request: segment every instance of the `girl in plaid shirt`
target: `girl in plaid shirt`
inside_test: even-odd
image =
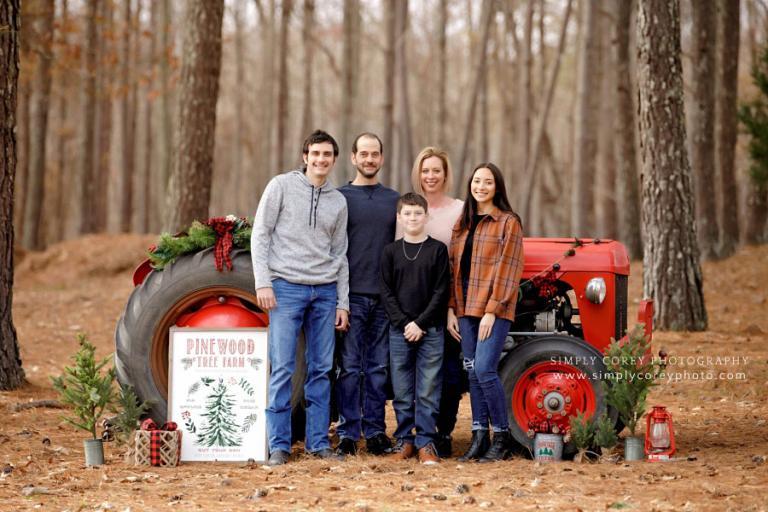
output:
[[[493,163],[482,163],[474,169],[467,185],[467,195],[461,216],[454,226],[449,250],[452,284],[447,323],[448,332],[461,340],[465,368],[469,375],[472,416],[472,442],[470,448],[459,460],[477,460],[481,462],[491,462],[507,458],[512,454],[513,441],[509,428],[505,395],[497,370],[504,343],[515,313],[519,282],[523,267],[523,238],[520,218],[512,209],[509,203],[502,173]],[[489,422],[494,431],[493,444],[489,435]]]

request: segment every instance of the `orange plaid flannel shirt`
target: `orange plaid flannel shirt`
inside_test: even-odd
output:
[[[451,294],[448,307],[453,308],[457,316],[472,316],[481,317],[486,313],[493,313],[498,318],[514,321],[518,292],[518,287],[524,264],[522,227],[515,216],[494,207],[488,216],[480,221],[474,234],[470,273],[466,301],[463,296],[460,272],[460,260],[469,231],[460,229],[460,220],[455,224],[450,242],[449,255],[451,270]]]

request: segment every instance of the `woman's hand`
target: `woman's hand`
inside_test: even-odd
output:
[[[495,320],[496,316],[492,313],[485,313],[482,318],[479,324],[478,341],[482,341],[486,340],[490,336]]]
[[[459,331],[459,327],[458,320],[453,309],[449,307],[447,315],[447,329],[451,336],[459,342],[461,338]]]

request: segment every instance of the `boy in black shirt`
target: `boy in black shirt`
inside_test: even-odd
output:
[[[381,263],[381,295],[390,320],[390,369],[395,397],[393,403],[398,424],[395,433],[397,444],[391,458],[403,460],[418,454],[419,461],[425,464],[437,464],[440,460],[435,450],[436,426],[441,390],[441,370],[443,354],[443,333],[446,317],[450,278],[447,247],[443,244],[425,234],[428,204],[423,197],[414,193],[406,193],[399,199],[397,207],[397,220],[404,229],[404,237],[385,247]]]

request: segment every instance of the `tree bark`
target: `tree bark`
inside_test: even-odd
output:
[[[180,93],[177,120],[177,145],[174,157],[175,164],[169,185],[169,195],[166,231],[174,233],[189,226],[194,219],[205,221],[208,217],[212,177],[217,103],[222,50],[222,25],[224,6],[224,0],[188,0],[184,26],[187,30],[184,40],[182,68],[179,87]]]
[[[639,178],[636,153],[635,108],[633,97],[633,74],[630,62],[630,26],[634,0],[622,0],[617,3],[617,11],[613,30],[615,42],[612,53],[612,63],[617,82],[616,89],[616,114],[614,120],[614,126],[616,142],[616,184],[618,208],[617,215],[619,239],[626,245],[630,258],[634,260],[642,258],[643,250],[641,231],[639,188]]]
[[[384,52],[384,93],[385,97],[383,106],[384,130],[382,136],[385,150],[392,158],[386,178],[388,185],[396,190],[400,189],[399,184],[399,173],[396,165],[394,146],[394,121],[395,83],[395,49],[397,45],[397,16],[393,1],[389,1],[384,8],[385,26],[385,36],[386,44]]]
[[[576,236],[594,236],[595,228],[595,211],[593,197],[595,182],[597,146],[598,102],[595,92],[600,85],[596,80],[596,72],[599,59],[598,0],[587,0],[581,5],[582,13],[581,57],[579,64],[576,106],[577,110],[576,117],[571,208],[571,233]]]
[[[136,98],[133,55],[133,32],[134,34],[132,0],[124,0],[124,34],[121,51],[122,56],[121,69],[122,92],[121,105],[121,136],[122,164],[119,183],[122,190],[120,217],[120,232],[130,232],[134,207],[135,145],[136,121],[135,113],[136,107]]]
[[[17,158],[16,138],[15,134],[19,64],[19,47],[20,11],[19,0],[5,0],[0,3],[0,49],[0,75],[4,76],[0,83],[0,153],[0,223],[0,238],[2,242],[0,252],[0,390],[14,390],[24,383],[25,375],[21,362],[16,331],[13,323],[12,306],[14,275],[14,262],[13,258],[14,240],[13,214],[14,186]]]
[[[111,205],[109,190],[110,181],[113,180],[111,160],[112,144],[114,71],[113,60],[114,45],[111,35],[114,30],[114,14],[112,2],[108,0],[101,3],[101,12],[99,22],[99,30],[98,83],[96,121],[97,130],[96,139],[96,154],[94,158],[96,165],[94,179],[95,183],[94,214],[91,221],[92,232],[102,232],[106,230]]]
[[[314,46],[312,35],[315,28],[315,0],[304,0],[304,23],[303,32],[304,54],[304,72],[303,76],[304,88],[304,105],[302,111],[302,135],[305,136],[313,131],[313,90]]]
[[[617,142],[613,125],[613,121],[616,115],[615,109],[616,103],[616,88],[617,84],[614,66],[610,56],[612,52],[613,40],[610,25],[615,18],[618,3],[613,0],[601,0],[598,27],[600,34],[600,47],[601,61],[599,68],[600,88],[598,140],[598,154],[597,169],[594,192],[594,198],[597,227],[595,235],[602,238],[617,239],[616,170],[616,157],[615,146]]]
[[[448,73],[447,38],[447,26],[449,21],[448,0],[440,0],[438,8],[437,61],[438,59],[437,98],[437,140],[440,147],[443,148],[447,147],[448,143],[446,131],[448,122],[447,95]]]
[[[397,44],[395,48],[395,54],[397,98],[398,139],[398,151],[399,157],[397,161],[400,175],[400,183],[404,189],[409,182],[410,168],[414,158],[412,130],[410,116],[410,106],[408,86],[408,78],[409,72],[407,62],[408,16],[409,0],[395,0],[396,22]]]
[[[95,169],[94,158],[95,154],[96,108],[96,75],[98,43],[97,36],[97,20],[99,0],[88,0],[86,4],[85,37],[83,67],[83,78],[81,106],[81,130],[80,155],[78,180],[80,187],[80,234],[90,233],[94,231],[93,219],[95,212],[94,208],[95,182]]]
[[[696,224],[698,240],[702,258],[708,260],[717,257],[718,230],[715,188],[716,181],[715,170],[714,123],[715,119],[715,48],[714,43],[716,35],[715,3],[711,1],[692,2],[692,33],[694,41],[692,110],[691,115],[691,163],[694,173]]]
[[[155,113],[154,105],[156,94],[153,80],[156,76],[157,50],[157,32],[154,28],[160,26],[160,4],[154,0],[145,0],[148,4],[149,15],[148,46],[143,61],[144,74],[149,77],[144,88],[144,101],[143,154],[144,158],[140,180],[137,186],[136,203],[137,216],[136,223],[141,233],[149,233],[151,229],[153,209],[154,186],[153,179],[157,167],[153,166],[155,151],[154,140],[156,136],[154,117]],[[136,21],[141,27],[141,17]]]
[[[273,143],[275,104],[275,82],[274,78],[275,64],[275,39],[276,7],[275,0],[270,0],[268,12],[259,0],[256,0],[256,4],[260,26],[261,46],[261,61],[263,70],[257,90],[258,96],[256,105],[259,105],[260,155],[258,196],[260,196],[270,177],[275,170],[276,164],[274,160]]]
[[[21,73],[19,74],[17,98],[17,113],[18,121],[17,130],[18,144],[17,148],[18,154],[15,178],[15,198],[14,213],[16,220],[14,227],[16,235],[20,240],[23,235],[24,229],[24,213],[26,206],[26,198],[27,182],[30,165],[31,123],[32,77],[35,59],[31,47],[31,43],[34,38],[34,15],[31,2],[22,2],[21,7],[22,30],[19,36]]]
[[[532,84],[532,68],[533,50],[532,45],[534,0],[527,0],[525,14],[524,35],[521,47],[522,55],[518,57],[519,82],[518,89],[521,99],[518,105],[518,129],[517,134],[519,146],[518,153],[519,165],[523,170],[527,169],[530,158],[531,144],[531,112],[533,103]]]
[[[539,109],[539,115],[535,129],[531,156],[528,166],[525,170],[525,181],[518,199],[522,205],[521,211],[523,220],[531,217],[531,198],[535,189],[537,169],[542,151],[542,143],[546,135],[546,129],[548,117],[551,107],[560,66],[567,36],[567,29],[572,9],[572,0],[567,1],[556,55],[551,67],[542,99],[542,105]]]
[[[683,330],[700,331],[707,329],[707,314],[704,303],[699,253],[694,226],[695,221],[691,184],[691,170],[686,151],[680,37],[679,5],[677,1],[657,0],[640,0],[637,26],[640,135],[643,172],[642,208],[644,235],[644,295],[654,300],[654,326],[662,330]]]
[[[235,55],[235,89],[234,93],[236,106],[235,111],[235,135],[234,160],[228,185],[229,189],[229,197],[233,201],[226,206],[230,209],[225,213],[235,214],[250,204],[252,198],[248,192],[251,187],[244,184],[252,182],[252,176],[245,168],[244,151],[248,138],[245,116],[247,108],[245,94],[246,88],[241,85],[247,83],[245,75],[245,32],[244,27],[245,21],[243,0],[236,0],[233,10],[235,29],[234,45]]]
[[[173,8],[170,0],[153,0],[161,2],[158,31],[160,35],[160,44],[161,48],[159,65],[160,91],[159,97],[160,123],[157,143],[159,163],[159,168],[156,173],[156,181],[153,187],[153,213],[150,224],[153,231],[159,231],[162,223],[168,214],[165,210],[170,177],[173,167],[173,153],[175,145],[173,124],[174,116],[173,104],[174,98],[171,80],[171,64],[174,57],[174,40],[172,31],[173,15]]]
[[[289,31],[290,20],[293,4],[293,0],[283,0],[281,8],[281,18],[280,39],[278,63],[277,119],[276,144],[276,153],[278,160],[277,168],[283,171],[288,164],[289,159],[286,154],[286,145],[288,134],[289,112],[290,83],[288,79]]]
[[[740,35],[740,0],[719,0],[717,87],[715,145],[716,149],[715,160],[720,180],[720,197],[719,206],[720,236],[718,250],[718,257],[728,257],[734,253],[739,240],[739,193],[736,181],[735,156],[738,131],[737,103],[738,99],[738,74]]]
[[[22,237],[22,247],[33,250],[42,250],[45,246],[42,213],[42,207],[45,201],[46,149],[51,83],[53,25],[55,10],[54,0],[37,0],[31,3],[35,13],[35,23],[37,63],[33,86],[33,99],[30,136],[30,161],[26,186],[26,200],[24,214],[24,229]]]
[[[468,177],[469,170],[466,168],[469,154],[470,138],[473,130],[479,94],[485,72],[487,60],[487,50],[491,26],[495,12],[493,0],[484,0],[481,27],[481,36],[480,41],[476,48],[476,54],[473,60],[476,66],[473,75],[473,80],[469,95],[469,101],[465,121],[462,147],[459,162],[457,176],[461,178],[454,181],[454,195],[460,195],[464,182]]]
[[[357,129],[355,125],[355,110],[358,94],[358,89],[360,66],[360,52],[359,27],[361,22],[360,17],[360,5],[359,0],[344,0],[343,5],[344,12],[343,19],[343,86],[341,94],[342,125],[340,146],[351,151],[350,141]],[[349,151],[342,151],[343,155]]]
[[[67,73],[62,73],[59,80],[59,87],[61,91],[58,104],[59,117],[57,144],[57,170],[55,178],[53,205],[53,216],[49,224],[48,241],[55,242],[64,239],[68,214],[69,205],[65,205],[65,197],[71,197],[65,191],[65,184],[67,184],[66,189],[72,189],[71,185],[65,177],[69,175],[68,170],[67,146],[70,138],[69,115],[69,78]],[[69,44],[67,34],[69,22],[69,11],[68,0],[61,0],[61,18],[59,34],[59,46],[62,58],[69,55]]]

